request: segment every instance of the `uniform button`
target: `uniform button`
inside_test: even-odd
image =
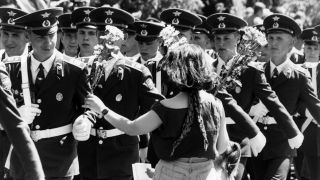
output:
[[[267,130],[269,128],[266,126],[264,126],[264,130]]]
[[[37,99],[37,103],[39,104],[43,101],[41,99]]]
[[[99,140],[99,143],[100,145],[104,143],[103,142],[102,140]]]
[[[172,90],[169,94],[169,95],[173,95],[173,91]]]
[[[36,129],[40,129],[40,126],[38,125],[35,126]]]

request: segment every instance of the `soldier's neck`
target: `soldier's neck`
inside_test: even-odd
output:
[[[275,56],[271,57],[271,60],[273,64],[277,66],[285,62],[288,57],[289,54],[284,55],[286,56]]]
[[[79,57],[86,57],[94,55],[93,54],[93,52],[89,51],[83,51],[85,52],[80,52],[79,55]]]

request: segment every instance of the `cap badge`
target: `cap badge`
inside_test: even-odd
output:
[[[44,18],[48,18],[50,15],[50,13],[46,12],[45,13],[40,15]]]
[[[177,11],[173,12],[174,16],[178,16],[176,17],[180,16],[181,12]]]
[[[220,23],[218,26],[218,28],[225,28],[226,27],[225,23]]]
[[[148,34],[149,33],[145,30],[142,30],[141,33],[142,36],[147,36]]]
[[[172,24],[176,25],[179,24],[179,19],[178,18],[174,18],[172,21]]]
[[[49,20],[44,20],[42,24],[43,27],[49,27],[51,24]]]
[[[111,16],[114,12],[110,10],[104,12],[109,16]]]
[[[106,18],[105,23],[110,24],[114,23],[113,22],[112,18]]]
[[[90,11],[89,9],[82,11],[87,15],[89,15]]]
[[[88,17],[85,17],[83,20],[83,22],[90,22],[92,20]]]
[[[314,41],[318,41],[318,37],[316,36],[312,36],[311,40]]]
[[[14,25],[15,23],[13,19],[11,18],[8,19],[8,24]]]
[[[145,24],[141,24],[142,29],[143,28],[146,28],[148,26]]]
[[[275,16],[273,18],[274,21],[278,21],[280,18],[281,17]]]
[[[276,21],[273,25],[273,28],[278,28],[279,26],[279,25]]]
[[[220,21],[224,21],[225,18],[227,18],[223,16],[219,16],[217,19]]]
[[[16,13],[12,11],[8,11],[8,15],[12,17],[16,15]]]
[[[72,24],[71,22],[70,27],[72,28],[76,28],[76,27],[73,22]]]

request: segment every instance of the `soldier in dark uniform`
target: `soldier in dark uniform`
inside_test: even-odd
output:
[[[303,177],[307,178],[311,180],[315,180],[320,179],[320,148],[319,144],[320,132],[320,126],[318,122],[310,115],[310,112],[306,113],[305,108],[303,108],[303,111],[299,113],[300,117],[298,124],[305,137],[302,146],[297,151],[297,156],[294,160],[296,171],[300,178]],[[312,86],[317,97],[319,98],[319,91],[320,86],[319,77],[318,73],[320,69],[319,62],[320,45],[319,42],[319,34],[315,28],[309,28],[303,30],[301,36],[299,36],[303,39],[304,45],[304,51],[305,63],[301,66],[307,69],[310,74]]]
[[[81,7],[72,12],[71,16],[71,20],[74,25],[76,25],[77,31],[77,39],[80,52],[79,51],[78,58],[79,60],[85,63],[89,66],[91,66],[93,61],[95,57],[93,53],[94,53],[94,46],[98,44],[98,33],[96,24],[93,22],[89,16],[89,13],[95,8],[93,7]]]
[[[61,8],[53,8],[35,12],[18,18],[15,22],[20,25],[26,26],[30,42],[34,50],[26,57],[22,57],[22,59],[26,58],[26,61],[21,61],[21,68],[24,62],[26,68],[14,69],[11,73],[16,75],[10,79],[17,84],[11,88],[22,95],[21,84],[22,79],[27,76],[29,88],[24,90],[30,92],[32,107],[39,111],[34,111],[35,115],[29,119],[30,122],[31,136],[34,141],[40,157],[44,170],[46,179],[64,180],[71,179],[74,175],[78,174],[78,164],[76,148],[76,142],[72,135],[72,125],[74,120],[81,115],[81,118],[90,116],[83,114],[85,110],[80,107],[83,103],[84,99],[91,91],[86,72],[85,65],[79,61],[71,61],[63,59],[63,55],[55,49],[57,37],[57,16],[63,13]],[[21,176],[21,170],[20,166],[12,166],[13,173],[18,180]],[[21,96],[19,100],[21,104],[25,103]]]
[[[1,41],[4,47],[4,51],[1,51],[0,56],[0,61],[5,61],[6,66],[8,71],[15,66],[19,66],[19,62],[9,61],[5,58],[15,56],[20,56],[24,53],[27,53],[27,36],[24,27],[15,24],[13,20],[28,13],[17,9],[11,8],[0,8]],[[4,178],[4,167],[7,156],[9,151],[10,143],[8,138],[4,130],[0,126],[0,178]],[[9,176],[8,174],[5,176]]]
[[[267,83],[262,66],[260,68],[258,63],[252,63],[243,71],[239,78],[242,85],[242,87],[237,87],[229,92],[237,102],[248,114],[250,109],[257,99],[261,100],[267,107],[270,112],[269,115],[275,118],[277,123],[281,126],[281,131],[286,137],[284,144],[293,141],[294,147],[298,147],[302,144],[303,137],[289,113],[286,110],[279,100],[275,92],[271,88],[269,84]],[[247,25],[247,23],[242,19],[232,15],[223,13],[217,13],[208,17],[207,21],[209,25],[213,27],[213,32],[215,36],[214,42],[216,50],[219,55],[218,60],[225,64],[237,54],[237,44],[240,39],[239,29]],[[246,132],[244,132],[242,127],[237,123],[231,121],[227,126],[228,132],[231,140],[241,143],[242,151],[242,156],[240,162],[239,170],[236,179],[241,179],[243,174],[245,165],[248,157],[251,157],[252,153],[257,156],[257,153],[251,152],[251,145],[247,139]],[[231,116],[234,111],[229,111],[226,107],[226,116],[231,117],[233,121],[238,117]],[[219,93],[217,95],[222,101],[225,106],[223,95]],[[267,137],[267,144],[269,139]]]
[[[97,117],[96,122],[92,128],[90,133],[91,135],[89,139],[78,143],[78,151],[81,177],[85,180],[93,179],[122,180],[127,180],[132,179],[132,164],[139,161],[138,146],[139,141],[137,136],[130,136],[115,128],[103,119]],[[152,77],[149,70],[144,66],[138,63],[131,61],[124,57],[118,59],[116,58],[107,59],[107,66],[94,91],[97,96],[112,109],[116,112],[130,119],[136,118],[138,113],[142,114],[148,111],[153,103],[158,99],[162,99],[162,97],[157,91],[152,81]],[[108,7],[102,7],[94,10],[89,15],[91,19],[99,25],[110,25],[107,27],[117,27],[123,29],[134,22],[134,18],[127,12],[120,9]],[[81,136],[81,132],[76,132],[78,128],[74,127],[74,134]],[[96,63],[94,63],[91,74],[95,72]],[[118,45],[120,50],[121,44]]]
[[[206,51],[212,49],[210,39],[211,33],[211,29],[207,23],[207,17],[198,14],[202,21],[202,23],[194,28],[193,33],[192,43],[195,44],[199,45],[201,47]]]
[[[268,81],[291,116],[296,120],[297,113],[302,104],[305,104],[311,114],[317,122],[320,122],[320,101],[317,99],[312,87],[310,81],[306,75],[304,69],[290,61],[288,54],[289,54],[294,44],[294,37],[300,35],[301,31],[300,27],[293,19],[281,14],[274,14],[269,16],[265,19],[263,24],[266,30],[267,38],[271,56],[271,60],[265,64],[264,69],[267,81]],[[273,114],[267,113],[264,117],[260,118],[257,123],[268,140],[266,146],[258,157],[254,159],[253,164],[255,179],[286,179],[288,173],[290,162],[296,154],[294,147],[291,142],[287,143],[288,135],[283,133],[283,127],[279,126],[282,124],[273,123],[279,119]],[[268,106],[269,111],[271,110]]]
[[[135,38],[136,36],[136,30],[134,24],[129,24],[127,28],[124,29],[126,34],[126,41],[121,47],[121,53],[133,61],[135,61],[136,62],[140,57],[138,45],[138,43]]]
[[[79,49],[77,39],[77,30],[75,24],[72,23],[71,18],[71,14],[69,13],[65,13],[67,14],[63,14],[58,17],[59,24],[58,25],[59,28],[62,32],[60,40],[63,47],[61,53],[63,53],[65,57],[65,59],[69,58],[73,58],[77,57],[79,52],[78,51]]]
[[[38,153],[29,135],[29,128],[27,124],[22,120],[16,107],[16,104],[12,95],[11,90],[11,83],[7,72],[4,64],[0,61],[0,97],[1,101],[0,106],[0,126],[2,126],[8,135],[8,136],[14,147],[11,162],[11,164],[16,164],[21,162],[22,168],[25,174],[23,179],[44,180],[44,174]],[[0,178],[3,179],[3,173]]]

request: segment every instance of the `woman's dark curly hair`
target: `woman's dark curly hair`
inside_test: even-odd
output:
[[[200,46],[192,44],[185,44],[173,49],[169,50],[167,54],[163,60],[160,65],[163,73],[165,73],[168,78],[168,82],[175,90],[180,91],[186,92],[189,94],[188,107],[188,111],[187,116],[182,126],[182,129],[180,134],[174,142],[172,146],[171,156],[173,156],[176,149],[187,134],[191,130],[191,126],[196,119],[203,136],[204,148],[206,151],[209,144],[206,133],[202,116],[201,115],[200,101],[199,90],[204,90],[208,91],[214,88],[215,82],[215,75],[212,69],[212,65],[207,62],[205,58],[205,53]]]

